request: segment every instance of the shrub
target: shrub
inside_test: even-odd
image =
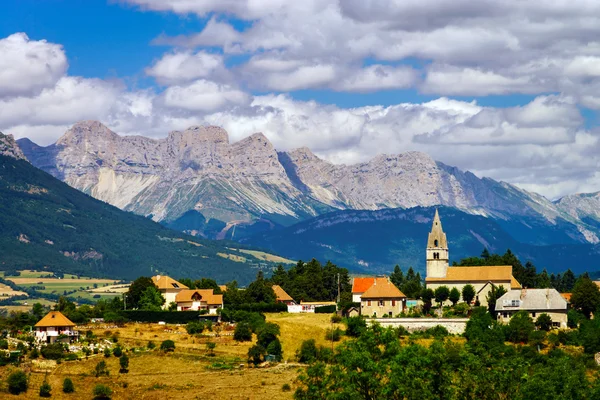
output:
[[[0,340],[0,349],[8,349],[8,341],[4,339]]]
[[[454,307],[454,312],[456,316],[460,316],[465,317],[468,315],[468,310],[469,312],[470,306],[466,303],[460,303],[455,306]]]
[[[108,387],[104,385],[100,384],[99,384],[94,387],[93,391],[94,399],[100,400],[101,399],[110,399],[112,394],[112,390]]]
[[[166,340],[161,343],[160,350],[161,350],[165,352],[173,352],[175,349],[175,343],[171,340]]]
[[[519,311],[512,317],[509,323],[507,331],[508,340],[514,343],[520,343],[518,342],[526,343],[528,340],[530,334],[535,328],[533,321],[529,315],[526,311]]]
[[[110,375],[109,374],[109,370],[107,368],[106,362],[105,361],[101,361],[99,362],[98,362],[93,373],[95,377],[106,376]]]
[[[364,319],[359,316],[355,317],[351,317],[347,318],[346,322],[347,326],[346,333],[347,336],[356,337],[360,336],[363,330],[366,329],[366,323]]]
[[[120,358],[119,361],[120,365],[120,369],[119,372],[122,373],[127,373],[128,371],[129,363],[129,359],[127,355],[123,354]]]
[[[186,326],[186,330],[188,334],[195,334],[202,333],[204,329],[204,325],[202,322],[194,321],[192,322],[188,322]]]
[[[44,381],[40,387],[39,394],[40,397],[51,397],[51,387],[49,383],[45,380]]]
[[[317,360],[318,354],[318,350],[314,339],[309,339],[302,342],[300,349],[296,353],[296,357],[299,362],[306,363],[311,363]]]
[[[23,392],[26,392],[28,388],[28,379],[26,374],[22,370],[17,370],[9,375],[7,379],[8,389],[9,393],[17,395]]]
[[[39,353],[38,349],[34,347],[31,351],[29,355],[30,358],[33,359],[37,359],[39,357]]]
[[[257,344],[251,347],[248,352],[248,361],[253,363],[255,365],[259,364],[264,356],[266,352],[265,348]]]
[[[331,317],[331,322],[334,323],[340,323],[342,321],[342,317],[336,313],[333,313]]]
[[[62,344],[60,343],[56,343],[52,344],[49,344],[42,347],[41,348],[41,353],[44,358],[48,359],[57,360],[63,357],[64,349]]]
[[[246,322],[240,322],[235,326],[234,337],[233,335],[234,340],[239,342],[250,341],[252,340],[252,331],[250,325]]]
[[[64,393],[70,393],[74,392],[74,385],[71,379],[69,378],[65,378],[63,382],[63,389],[62,389]]]
[[[280,333],[280,328],[277,324],[273,323],[267,323],[259,330],[257,337],[257,343],[264,348],[267,348],[272,341],[277,340],[277,337]]]
[[[325,306],[315,307],[315,313],[333,313],[337,311],[337,306],[335,305],[329,305]]]
[[[78,358],[77,354],[73,353],[69,353],[65,356],[65,360],[68,361],[73,361],[78,360]]]
[[[552,321],[551,317],[547,314],[543,313],[538,316],[538,317],[535,323],[536,326],[541,330],[545,331],[549,331],[552,325]]]
[[[104,351],[104,357],[108,358],[109,357],[110,357],[112,353],[110,348],[105,348]]]
[[[427,336],[431,336],[435,338],[442,338],[448,336],[449,334],[448,330],[444,327],[440,325],[437,325],[433,327],[428,329],[424,332]]]
[[[334,328],[336,329],[327,329],[326,332],[325,339],[329,341],[332,341],[336,342],[340,340],[342,335],[342,330],[338,328]]]
[[[123,353],[122,348],[120,346],[116,346],[113,351],[113,355],[116,357],[121,357]]]
[[[147,345],[147,348],[151,350],[155,348],[156,348],[156,346],[154,342],[153,341],[149,341]]]
[[[286,383],[282,385],[282,391],[287,392],[291,391],[291,388],[289,384]]]
[[[212,342],[207,342],[206,344],[206,348],[208,351],[210,356],[214,356],[214,350],[216,347],[216,343]]]
[[[279,339],[275,339],[270,343],[269,344],[266,350],[268,355],[275,356],[276,360],[279,361],[282,359],[283,355],[282,347],[280,342]]]

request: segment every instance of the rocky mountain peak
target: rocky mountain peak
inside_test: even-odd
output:
[[[304,162],[318,160],[323,161],[317,157],[308,147],[301,147],[292,150],[287,153],[291,159],[297,162]]]
[[[66,146],[77,146],[91,143],[94,144],[101,142],[108,142],[118,140],[119,136],[99,121],[90,120],[86,121],[81,121],[73,125],[56,143],[57,145]]]
[[[0,155],[12,157],[18,159],[26,160],[26,158],[12,135],[5,135],[0,132]]]
[[[183,131],[171,131],[168,136],[168,141],[178,145],[182,144],[187,146],[204,143],[204,142],[229,144],[229,137],[227,132],[223,128],[215,126],[192,126]]]

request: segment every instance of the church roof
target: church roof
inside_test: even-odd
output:
[[[294,300],[281,286],[277,285],[273,285],[272,288],[276,296],[276,301],[282,301],[280,302],[287,301],[294,301]]]
[[[37,323],[36,322],[35,327],[72,327],[76,325],[59,311],[51,311]]]
[[[434,217],[432,224],[432,229],[428,236],[428,240],[427,247],[430,248],[448,248],[446,234],[443,232],[441,220],[439,216],[438,210],[436,209]]]
[[[447,274],[445,278],[426,278],[426,282],[482,282],[511,281],[511,289],[519,289],[522,287],[512,274],[512,266],[491,266],[469,267],[463,267],[453,266],[447,268]]]
[[[158,276],[152,276],[152,280],[159,290],[174,289],[188,289],[188,287],[177,281],[167,276],[156,275]]]
[[[378,278],[368,290],[362,294],[361,299],[376,298],[399,298],[406,297],[395,285],[385,278]]]

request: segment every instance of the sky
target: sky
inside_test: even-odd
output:
[[[600,191],[600,3],[596,0],[476,0],[107,0],[4,0],[0,2],[0,132],[28,138],[41,145],[53,144],[74,122],[91,119],[101,121],[119,134],[163,138],[171,131],[198,125],[224,126],[232,142],[262,131],[280,151],[306,146],[330,162],[349,164],[368,161],[378,154],[421,151],[446,164],[509,183],[554,199],[571,193]]]

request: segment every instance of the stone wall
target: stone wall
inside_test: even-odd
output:
[[[375,322],[384,327],[395,327],[402,326],[410,332],[429,329],[439,325],[445,327],[451,334],[460,334],[464,333],[468,319],[469,318],[372,318],[366,320],[369,325]]]

